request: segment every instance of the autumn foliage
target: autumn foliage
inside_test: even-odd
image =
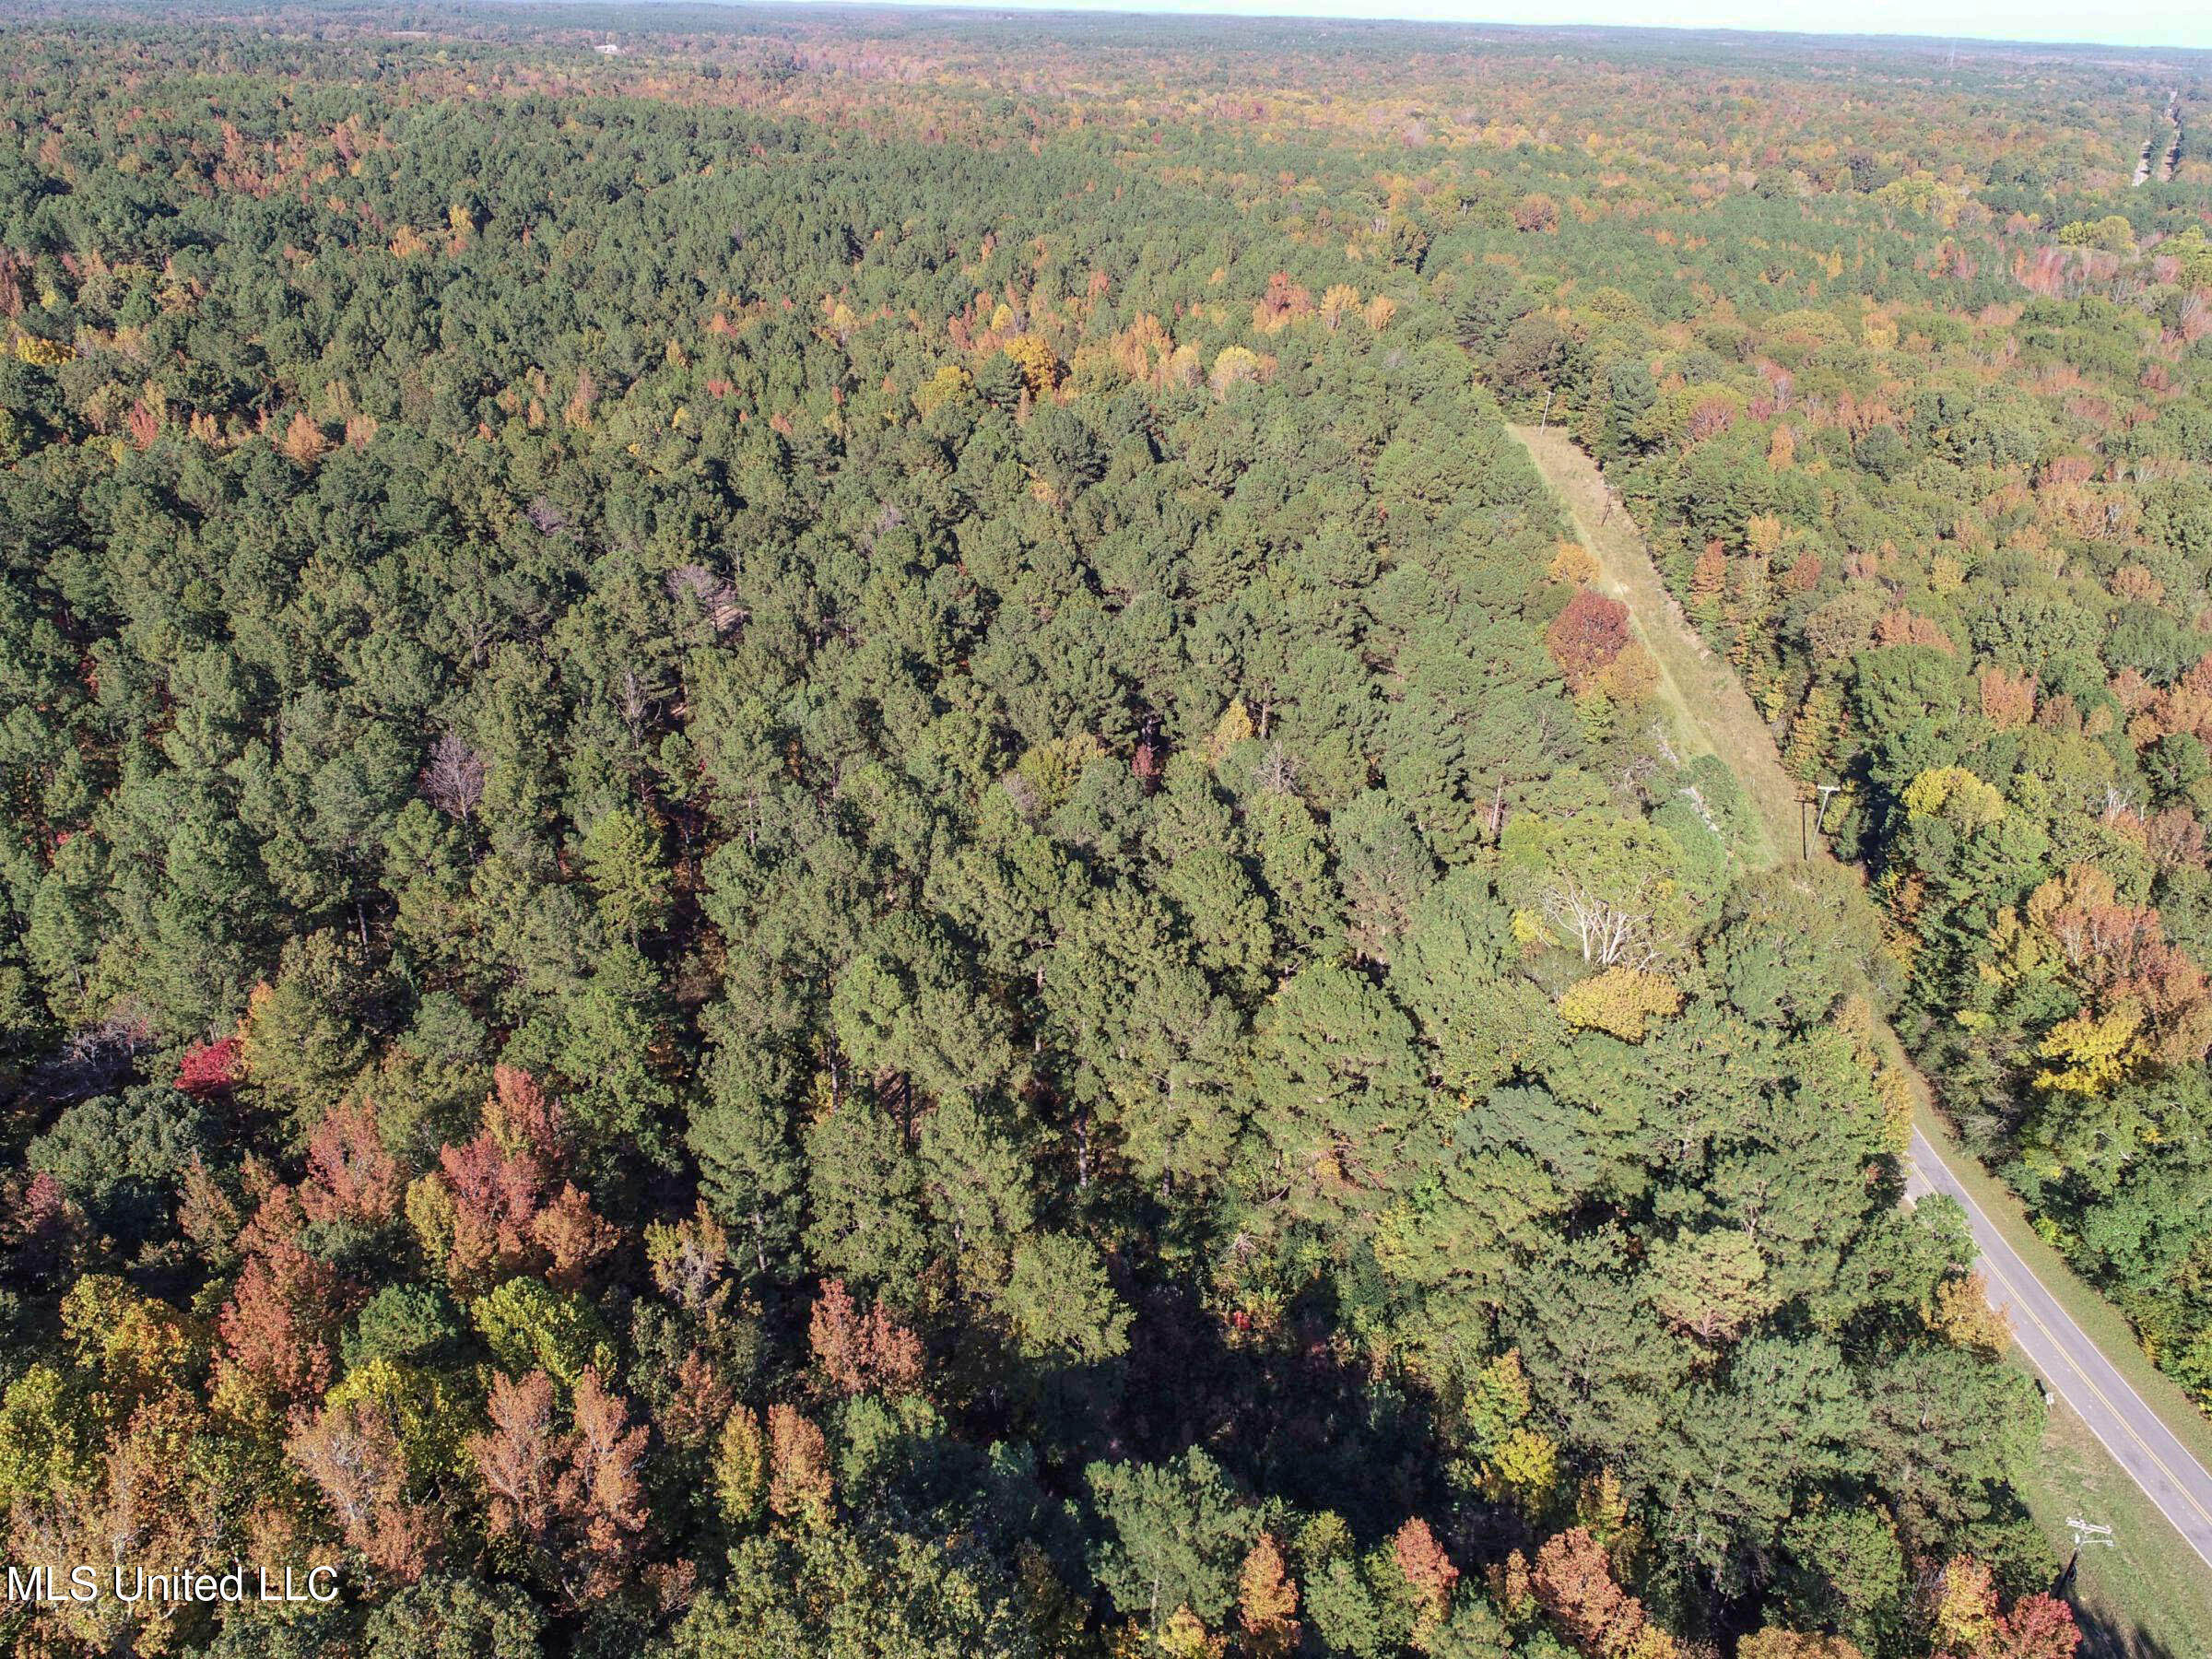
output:
[[[0,1554],[15,1563],[329,1564],[345,1585],[335,1608],[7,1606],[0,1639],[30,1658],[579,1654],[1588,1659],[2068,1659],[2065,1609],[1991,1586],[2056,1571],[2013,1516],[2034,1419],[1959,1234],[1894,1202],[1914,1095],[1882,1014],[2178,1378],[2212,1400],[2201,1182],[2212,1017],[2211,250],[2201,155],[2157,190],[2125,182],[2165,83],[2124,53],[1979,53],[1955,75],[1912,41],[1797,45],[1183,18],[1140,29],[982,19],[626,14],[612,39],[548,12],[369,4],[343,16],[13,18],[0,334]],[[1658,706],[1660,628],[1600,581],[1639,538],[1712,652]],[[1567,512],[1522,453],[1603,471],[1600,514]],[[1751,769],[1771,733],[1815,821]],[[1684,729],[1706,691],[1728,690],[1724,730]]]
[[[1630,638],[1628,606],[1590,589],[1581,588],[1545,632],[1546,644],[1571,689],[1579,692],[1594,682],[1629,644]]]
[[[418,1578],[431,1563],[443,1541],[444,1529],[440,1511],[415,1497],[396,1414],[387,1401],[359,1397],[326,1410],[294,1431],[287,1446],[291,1458],[319,1489],[346,1538],[378,1571],[406,1583]]]
[[[595,1370],[586,1369],[577,1384],[564,1430],[552,1380],[540,1371],[517,1381],[496,1375],[488,1407],[490,1429],[469,1441],[469,1451],[490,1500],[488,1521],[494,1536],[512,1539],[529,1552],[569,1606],[581,1607],[607,1598],[632,1574],[648,1517],[640,1471],[648,1438],[646,1429],[629,1426],[628,1403],[605,1389]]]
[[[292,1412],[311,1407],[335,1379],[338,1335],[354,1297],[333,1265],[311,1253],[297,1241],[301,1209],[290,1190],[280,1186],[271,1193],[242,1236],[250,1249],[234,1288],[216,1322],[222,1344],[221,1393],[245,1408]]]
[[[486,1103],[482,1129],[466,1144],[441,1147],[438,1171],[418,1180],[406,1194],[407,1214],[426,1249],[441,1260],[449,1281],[458,1289],[477,1289],[519,1274],[541,1275],[559,1287],[571,1288],[615,1245],[615,1235],[572,1181],[553,1184],[566,1157],[559,1108],[523,1072],[499,1068],[496,1092]]]
[[[1553,1536],[1539,1550],[1531,1580],[1535,1598],[1585,1659],[1671,1659],[1676,1647],[1664,1632],[1648,1624],[1641,1604],[1618,1587],[1608,1555],[1585,1528],[1577,1527]]]
[[[1986,1563],[1970,1557],[1955,1557],[1946,1565],[1936,1587],[1932,1623],[1938,1659],[2074,1659],[2081,1636],[2070,1609],[2062,1602],[2040,1593],[2022,1596],[2009,1611],[2000,1610],[1993,1571]]]
[[[825,1280],[811,1316],[808,1338],[817,1362],[834,1391],[848,1395],[872,1392],[896,1395],[914,1392],[922,1383],[925,1359],[920,1340],[893,1319],[879,1299],[865,1315],[858,1312],[841,1280]]]
[[[1407,1521],[1392,1538],[1393,1554],[1424,1617],[1440,1620],[1449,1610],[1453,1590],[1461,1574],[1424,1521],[1417,1517]]]
[[[1281,1548],[1272,1537],[1263,1534],[1245,1557],[1239,1574],[1239,1621],[1248,1651],[1257,1659],[1283,1659],[1297,1650],[1300,1638],[1298,1588],[1288,1576]]]
[[[229,1091],[245,1078],[241,1040],[236,1034],[188,1050],[180,1065],[175,1086],[182,1091],[198,1096],[212,1096]]]

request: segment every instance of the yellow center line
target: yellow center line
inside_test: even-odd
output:
[[[1618,541],[1627,551],[1622,559],[1607,559],[1606,541],[1594,532],[1579,498],[1586,496],[1594,507],[1610,505],[1602,475],[1568,465],[1559,466],[1557,477],[1541,452],[1542,433],[1531,434],[1524,429],[1508,429],[1565,512],[1578,539],[1599,560],[1602,586],[1628,602],[1633,631],[1653,652],[1662,685],[1673,691],[1674,712],[1691,744],[1700,740],[1724,757],[1728,750],[1693,711],[1653,634],[1670,616],[1665,586],[1631,520],[1625,519]],[[2212,1516],[2194,1489],[2181,1479],[2113,1403],[1985,1251],[1982,1262],[2003,1290],[2010,1305],[2019,1307],[2088,1392],[2181,1496],[2183,1502],[2207,1528],[2212,1528]],[[1916,1126],[1907,1162],[1929,1191],[1949,1195],[1994,1238],[2001,1237]],[[1763,786],[1771,782],[1765,768],[1732,763],[1778,852],[1787,842],[1786,823],[1766,821]],[[1694,654],[1707,665],[1712,686],[1724,688],[1735,683],[1725,670],[1713,667],[1700,645]],[[1953,1192],[1937,1184],[1922,1167],[1918,1153],[1924,1148],[1929,1165],[1959,1190]],[[1644,594],[1646,576],[1658,597],[1657,606],[1647,615],[1645,606],[1633,602]],[[2126,1388],[2131,1399],[2156,1421],[2156,1415],[2132,1388]],[[2212,1564],[2212,1548],[2190,1539],[2195,1551]],[[2154,1497],[2153,1501],[2172,1525],[2179,1524]],[[2101,1443],[2105,1438],[2093,1421],[2088,1425]],[[2096,1345],[2076,1328],[2083,1343],[2094,1350]],[[1682,636],[1695,644],[1696,637],[1684,627]],[[1602,530],[1610,512],[1597,516]],[[2117,1458],[2118,1451],[2106,1441],[2107,1450]],[[1771,744],[1762,752],[1773,756]]]
[[[2032,1305],[2018,1291],[1993,1257],[1984,1251],[1982,1263],[2005,1291],[2009,1302],[2023,1312],[2094,1397],[2117,1422],[2125,1433],[2181,1495],[2183,1501],[2208,1525],[2212,1527],[2212,1514],[2121,1412],[2036,1312]]]
[[[2065,1368],[2071,1370],[2088,1392],[2175,1490],[2198,1519],[2212,1527],[2212,1516],[2187,1483],[2183,1481],[2120,1411],[2003,1271],[1995,1257],[1985,1250],[1981,1252],[1981,1265],[2004,1291],[2008,1303],[2024,1312],[2052,1347]],[[1981,1221],[1993,1237],[1997,1236],[1994,1225],[1960,1185],[1959,1192],[1948,1192],[1936,1184],[1914,1156],[1911,1163],[1931,1192],[1942,1193],[1959,1202],[1971,1219]],[[1931,1163],[1955,1183],[1957,1180],[1942,1163],[1932,1144],[1926,1143]],[[2196,1554],[2212,1563],[2212,1555],[2194,1540],[2188,1540]],[[2094,1422],[2086,1424],[2101,1442],[2106,1438]],[[2143,1404],[2130,1389],[2131,1397]],[[2153,1498],[2154,1507],[2164,1508]],[[1915,1130],[1915,1141],[1924,1139]]]

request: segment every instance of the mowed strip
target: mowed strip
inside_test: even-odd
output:
[[[2016,1342],[2048,1387],[2063,1397],[2207,1566],[2212,1568],[2212,1475],[2195,1459],[2073,1320],[2006,1240],[1920,1131],[1914,1130],[1908,1176],[1908,1195],[1916,1198],[1938,1191],[1961,1205],[1971,1224],[1993,1304],[2007,1312]]]
[[[1693,747],[1716,754],[1735,775],[1755,811],[1766,843],[1752,860],[1764,867],[1797,856],[1800,843],[1798,788],[1783,770],[1766,724],[1725,662],[1710,653],[1669,592],[1625,508],[1614,500],[1594,462],[1562,430],[1509,427],[1566,509],[1577,535],[1599,565],[1604,592],[1628,606],[1636,632],[1660,668],[1662,699]]]

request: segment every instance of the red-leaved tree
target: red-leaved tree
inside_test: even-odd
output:
[[[398,1209],[401,1193],[396,1163],[384,1147],[378,1133],[373,1107],[367,1102],[339,1105],[325,1113],[309,1140],[307,1178],[299,1190],[299,1200],[305,1216],[315,1221],[351,1221],[372,1225],[389,1219]]]
[[[448,1279],[458,1288],[471,1292],[522,1273],[536,1274],[565,1288],[575,1288],[618,1241],[616,1230],[594,1211],[586,1195],[571,1182],[551,1192],[553,1181],[567,1160],[568,1144],[561,1112],[525,1073],[501,1066],[495,1071],[496,1093],[486,1102],[483,1127],[465,1146],[441,1147],[439,1171],[429,1179],[447,1198],[449,1232],[441,1241]]]
[[[628,1402],[605,1388],[595,1369],[587,1368],[575,1385],[571,1430],[559,1428],[553,1382],[542,1371],[517,1381],[495,1375],[488,1406],[490,1430],[472,1437],[468,1446],[489,1499],[487,1516],[492,1534],[520,1543],[571,1611],[606,1600],[633,1579],[650,1516],[640,1473],[649,1436],[644,1427],[629,1427]]]
[[[1392,1538],[1395,1561],[1406,1579],[1416,1604],[1425,1616],[1441,1621],[1449,1611],[1451,1597],[1460,1573],[1424,1520],[1410,1518]]]
[[[1581,692],[1609,666],[1630,641],[1629,610],[1624,605],[1586,588],[1579,590],[1546,631],[1546,643],[1572,691]]]
[[[344,1282],[335,1269],[288,1241],[276,1242],[249,1256],[218,1323],[230,1382],[243,1386],[247,1398],[288,1412],[309,1408],[318,1402],[334,1381],[337,1339],[349,1307]]]
[[[241,1039],[235,1035],[189,1049],[183,1057],[174,1087],[182,1091],[203,1099],[228,1092],[244,1080],[245,1073]]]
[[[924,1371],[924,1351],[919,1337],[894,1321],[879,1298],[866,1315],[859,1313],[841,1279],[826,1279],[810,1318],[809,1338],[815,1355],[831,1386],[847,1396],[871,1392],[902,1395],[919,1389]]]
[[[579,1606],[599,1601],[615,1593],[631,1576],[649,1519],[640,1470],[649,1440],[646,1428],[629,1426],[628,1402],[602,1387],[596,1370],[587,1368],[576,1384],[569,1468],[560,1486],[564,1513],[571,1519],[575,1543],[566,1558],[570,1572],[563,1584]]]

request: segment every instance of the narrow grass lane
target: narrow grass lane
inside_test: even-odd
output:
[[[1769,865],[1799,856],[1802,833],[1798,788],[1783,771],[1768,729],[1729,667],[1706,648],[1662,579],[1628,512],[1614,500],[1595,464],[1561,429],[1508,429],[1524,446],[1567,510],[1579,538],[1599,562],[1602,590],[1629,606],[1637,634],[1660,666],[1660,695],[1693,750],[1715,753],[1735,773],[1755,809],[1766,843],[1758,861]]]

